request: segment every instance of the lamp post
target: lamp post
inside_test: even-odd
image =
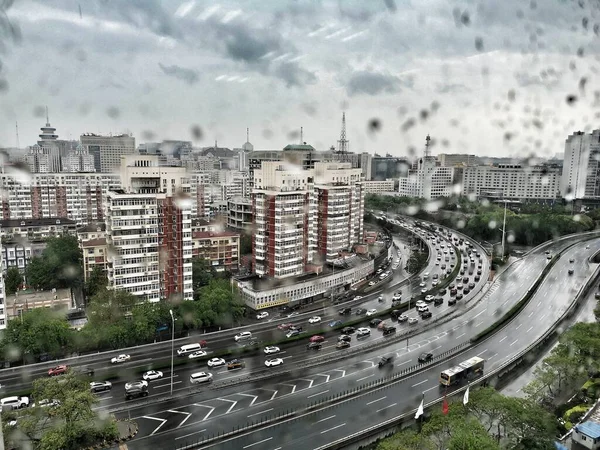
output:
[[[171,367],[171,371],[170,392],[171,397],[173,394],[173,386],[174,374],[173,369],[174,371],[174,323],[175,321],[174,316],[172,310],[169,310],[172,321],[172,336]]]
[[[504,212],[502,232],[502,251],[501,260],[504,261],[505,249],[505,231],[506,223],[507,207],[507,203],[505,200],[504,205]]]

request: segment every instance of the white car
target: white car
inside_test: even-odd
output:
[[[146,372],[142,375],[143,380],[149,381],[159,379],[163,377],[163,373],[164,372],[151,370]]]
[[[275,358],[277,359],[273,359],[265,361],[265,366],[268,367],[272,367],[282,365],[284,361],[280,358]]]
[[[261,312],[256,315],[256,319],[259,320],[266,318],[269,316],[269,313],[265,311],[263,312]]]
[[[319,316],[313,316],[307,321],[311,324],[316,324],[321,322],[321,317]]]
[[[129,382],[125,384],[125,391],[137,388],[138,389],[148,388],[148,382],[145,380],[141,380],[139,381]]]
[[[23,397],[11,396],[13,397],[8,397],[0,399],[0,404],[3,410],[6,406],[6,408],[17,409],[24,408],[29,406],[30,402],[29,398],[25,396]]]
[[[425,306],[419,306],[418,305],[417,310],[420,314],[422,312],[429,311],[429,309],[427,305],[423,305]]]
[[[432,286],[435,287],[439,284],[439,281],[438,280],[434,280],[432,283]]]
[[[264,349],[264,353],[267,354],[271,354],[280,352],[280,348],[275,346],[269,346]]]
[[[427,306],[427,303],[422,300],[418,300],[416,303],[416,307],[423,306]]]
[[[226,364],[226,362],[224,359],[220,358],[212,358],[207,363],[209,367],[217,367],[222,366]]]
[[[425,287],[424,289],[421,289],[421,293],[424,294],[428,291]]]
[[[357,337],[366,336],[370,335],[371,332],[369,328],[361,327],[356,330]]]
[[[129,360],[130,360],[131,356],[127,354],[121,354],[111,359],[111,363],[114,364],[123,363]]]
[[[44,399],[36,403],[33,403],[32,407],[39,407],[43,408],[52,407],[56,407],[61,405],[61,401],[57,400]]]
[[[373,286],[377,283],[374,281],[370,281],[368,285],[371,286]]]
[[[376,314],[377,312],[377,310],[375,309],[369,309],[366,313],[367,316],[371,316]]]
[[[234,340],[237,342],[241,341],[239,340],[247,339],[252,337],[252,333],[248,331],[243,331],[245,332],[241,332],[235,335]]]
[[[207,383],[212,381],[213,375],[212,373],[200,372],[196,372],[198,373],[192,373],[190,376],[190,383],[194,384],[201,383]]]
[[[414,317],[410,317],[408,321],[409,325],[417,324],[418,323],[418,319]]]
[[[425,287],[426,285],[426,283],[422,282],[418,285],[421,287]]]
[[[425,301],[428,302],[433,301],[434,297],[433,295],[428,295],[425,297]]]
[[[194,359],[203,357],[207,356],[207,352],[205,351],[200,350],[192,353],[187,357],[190,359]]]

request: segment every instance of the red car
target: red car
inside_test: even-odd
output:
[[[61,375],[67,372],[68,368],[68,366],[64,365],[60,365],[58,366],[57,366],[48,370],[48,375],[50,376],[54,376]]]
[[[202,340],[201,342],[200,340],[200,344],[201,348],[203,348],[207,347],[208,344],[206,340]]]
[[[281,324],[277,327],[279,330],[286,331],[291,327],[294,325],[291,323],[284,324],[286,323],[282,324]]]
[[[310,342],[316,343],[320,343],[326,340],[325,339],[323,336],[317,335],[316,336],[312,336],[310,339]]]

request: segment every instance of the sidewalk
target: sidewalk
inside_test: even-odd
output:
[[[101,446],[92,447],[98,449],[123,450],[127,450],[127,446],[126,441],[132,439],[136,435],[138,431],[138,424],[132,421],[122,420],[124,421],[119,420],[116,422],[119,433],[119,438],[110,446]]]

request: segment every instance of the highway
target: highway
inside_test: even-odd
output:
[[[167,341],[159,344],[101,353],[97,355],[86,356],[72,360],[54,361],[41,364],[30,365],[9,369],[0,370],[0,381],[6,394],[28,389],[33,379],[46,376],[48,369],[62,363],[70,365],[72,367],[83,366],[95,370],[95,379],[102,380],[110,376],[116,386],[140,377],[141,373],[147,370],[169,366],[171,354],[171,342]],[[270,342],[285,339],[285,333],[277,329],[277,324],[288,323],[302,327],[307,331],[325,328],[330,320],[343,320],[355,319],[357,316],[343,317],[337,312],[347,304],[342,304],[302,313],[288,318],[278,319],[273,317],[265,321],[257,321],[256,325],[244,328],[252,331],[254,336],[262,342]],[[369,294],[365,294],[363,299],[346,303],[353,306],[360,303],[362,308],[380,310],[390,307],[392,293],[406,280],[400,267],[393,274],[392,280],[387,283],[377,283]],[[210,354],[228,348],[238,348],[233,339],[239,328],[217,333],[210,333],[190,339],[178,340],[175,344],[176,349],[185,343],[196,342],[205,338],[209,344],[206,350]],[[443,251],[439,245],[435,246],[430,241],[426,241],[431,255],[429,262],[423,273],[430,272],[430,277],[427,281],[427,288],[431,288],[432,277],[436,274],[441,277],[442,268],[435,264],[438,253],[443,256]],[[110,359],[121,353],[131,354],[131,361],[118,365],[110,365]],[[187,378],[191,372],[198,371],[198,362],[183,367],[183,375]],[[308,318],[318,314],[322,319],[322,325],[308,325]],[[304,350],[305,342],[291,349],[291,352]],[[416,285],[413,290],[413,296],[420,294],[422,287]],[[377,298],[382,292],[386,299],[386,303],[378,303]],[[400,246],[406,244],[396,238],[396,243]],[[405,299],[409,292],[403,287]],[[248,360],[248,366],[252,367],[254,362]],[[398,252],[393,248],[394,260]],[[262,359],[260,363],[262,369]],[[161,394],[160,389],[157,394]]]
[[[300,409],[314,401],[331,396],[376,379],[383,373],[375,366],[382,355],[396,354],[395,371],[414,365],[419,353],[426,350],[438,354],[466,341],[495,321],[521,298],[547,264],[544,249],[540,249],[514,264],[501,275],[481,302],[464,312],[463,316],[421,334],[408,342],[401,342],[388,348],[351,357],[344,360],[301,371],[283,379],[270,379],[213,391],[209,388],[188,398],[168,400],[158,404],[135,406],[117,416],[135,418],[141,428],[138,436],[128,444],[131,449],[165,446],[167,442],[183,443],[197,438],[204,433],[228,431],[254,420],[266,419],[291,409]],[[426,392],[426,401],[438,396],[437,379],[441,368],[437,367],[414,379],[387,387],[387,391],[376,398],[370,397],[360,401],[361,409],[347,407],[345,413],[338,411],[322,417],[310,419],[310,424],[323,423],[324,429],[286,422],[279,425],[280,429],[267,428],[220,445],[224,448],[242,448],[256,442],[256,448],[276,448],[284,444],[286,448],[313,448],[323,439],[320,431],[326,431],[328,442],[379,420],[378,416],[390,417],[408,409],[416,408],[421,391]],[[493,338],[460,356],[461,361],[473,354],[482,354],[488,361],[487,370],[494,367],[507,357],[520,350],[548,327],[593,270],[585,263],[577,264],[578,270],[572,277],[566,274],[571,256],[578,261],[600,249],[600,244],[597,240],[588,251],[582,244],[571,250],[558,262],[537,294],[506,332],[501,332]],[[553,244],[549,247],[555,252],[569,244],[568,240]],[[536,327],[532,323],[532,317],[536,312]],[[306,447],[307,437],[312,444]],[[452,364],[445,361],[444,368]],[[353,427],[344,429],[351,422]]]

